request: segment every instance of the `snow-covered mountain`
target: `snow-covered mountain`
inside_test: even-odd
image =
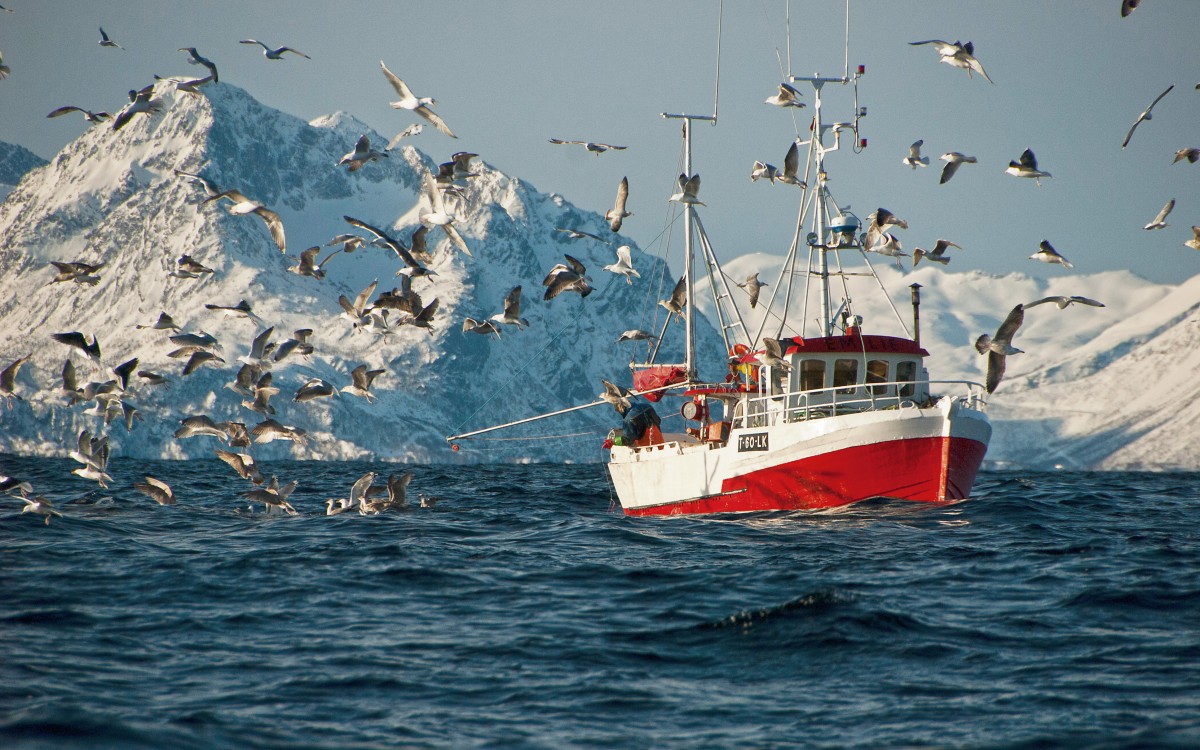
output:
[[[456,222],[474,257],[453,249],[439,228],[429,232],[435,275],[413,281],[425,303],[440,300],[432,333],[407,325],[383,340],[340,317],[339,294],[351,299],[376,279],[379,292],[400,285],[395,273],[402,265],[391,250],[368,246],[332,258],[323,281],[287,272],[301,249],[356,230],[342,219],[350,215],[407,239],[418,224],[421,175],[437,164],[410,145],[351,174],[335,165],[364,132],[378,148],[387,140],[341,112],[309,123],[265,106],[240,89],[226,84],[206,85],[201,96],[178,92],[161,82],[155,93],[163,112],[137,116],[119,132],[104,124],[90,129],[41,168],[28,173],[0,208],[0,357],[33,356],[19,373],[17,393],[24,398],[0,415],[0,451],[61,454],[74,447],[80,429],[98,430],[99,420],[68,404],[59,387],[64,360],[73,359],[82,381],[110,379],[109,369],[131,358],[171,379],[163,386],[139,385],[129,398],[143,419],[129,432],[115,421],[109,428],[115,455],[164,458],[212,455],[212,438],[173,439],[180,418],[195,414],[252,424],[263,418],[241,407],[242,396],[227,389],[257,330],[254,322],[205,309],[205,304],[234,305],[244,298],[280,341],[299,328],[315,328],[313,357],[287,360],[274,368],[276,420],[308,430],[307,445],[269,443],[259,451],[304,458],[371,457],[404,460],[511,460],[524,457],[597,458],[604,431],[616,421],[610,408],[582,411],[538,427],[539,434],[601,433],[575,439],[499,444],[505,450],[449,452],[445,435],[595,400],[602,378],[628,381],[629,346],[614,343],[621,331],[638,326],[649,294],[671,284],[664,263],[634,249],[633,259],[643,278],[634,286],[600,268],[616,260],[611,246],[589,239],[571,240],[556,226],[612,235],[602,217],[476,162]],[[226,364],[181,375],[183,361],[169,358],[168,332],[147,328],[164,310],[188,331],[207,331],[219,339]],[[230,215],[227,201],[209,202],[198,184],[176,176],[174,169],[201,174],[224,189],[235,189],[277,211],[285,227],[289,254],[280,254],[258,215]],[[310,375],[343,387],[358,363],[387,370],[374,384],[374,404],[350,395],[293,404],[294,391]],[[586,264],[597,290],[585,300],[570,292],[544,303],[542,277],[568,253]],[[500,312],[505,294],[522,284],[526,330],[506,326],[500,338],[461,332],[464,317],[485,318]],[[95,286],[50,282],[56,274],[49,261],[105,262]],[[72,330],[99,338],[104,367],[99,367],[49,335]],[[197,279],[170,277],[183,253],[216,271]],[[705,325],[700,336],[711,347],[717,334]]]
[[[48,162],[31,151],[21,146],[0,141],[0,202],[4,199],[26,173]]]

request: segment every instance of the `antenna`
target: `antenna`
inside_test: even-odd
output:
[[[721,46],[723,19],[723,0],[720,0],[719,5],[717,46],[716,53],[716,70],[714,88],[714,101],[713,114],[710,122],[715,125],[717,121],[719,95],[720,61]]]
[[[849,79],[849,35],[850,13],[850,0],[845,0],[845,30],[844,53],[844,78]]]

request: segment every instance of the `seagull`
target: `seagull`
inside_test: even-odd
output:
[[[682,203],[690,205],[707,205],[699,201],[697,196],[700,185],[700,177],[698,173],[689,177],[684,174],[680,174],[678,178],[679,191],[672,195],[668,201]]]
[[[921,148],[923,144],[923,138],[914,142],[910,147],[908,156],[902,159],[902,163],[909,166],[914,170],[919,166],[928,166],[929,162],[929,158],[921,155]]]
[[[586,274],[586,267],[578,260],[569,255],[564,255],[568,264],[557,264],[551,269],[543,280],[543,284],[546,288],[543,299],[547,301],[554,298],[564,291],[576,291],[583,297],[588,296],[593,290],[589,283],[590,279]]]
[[[634,215],[626,210],[626,204],[628,196],[629,186],[627,177],[623,177],[619,184],[615,201],[614,207],[605,213],[605,219],[609,222],[610,228],[613,232],[618,232],[621,228],[623,219]]]
[[[22,400],[20,396],[15,393],[16,377],[22,365],[29,360],[31,355],[27,355],[19,358],[7,366],[0,374],[0,395],[5,401],[7,407],[11,407],[11,403],[13,399]]]
[[[612,264],[604,266],[602,269],[625,277],[627,284],[633,285],[632,277],[636,276],[640,278],[640,273],[632,266],[631,255],[631,247],[628,245],[622,245],[616,248],[617,261]]]
[[[582,230],[571,228],[556,227],[554,231],[566,233],[571,239],[576,239],[589,238],[603,243],[608,244],[604,239],[599,236]]]
[[[328,382],[320,378],[314,377],[307,379],[294,395],[293,402],[306,402],[320,398],[324,398],[334,396],[338,394],[338,389]]]
[[[230,318],[243,317],[251,320],[259,326],[265,325],[261,318],[253,313],[250,303],[246,300],[242,299],[236,305],[230,306],[219,305],[211,303],[206,303],[204,308],[214,311],[223,311],[226,318]]]
[[[450,239],[453,245],[469,256],[473,255],[461,235],[453,224],[456,218],[446,207],[442,193],[431,174],[427,172],[424,175],[424,192],[429,197],[431,208],[429,212],[420,214],[419,221],[441,227]]]
[[[232,202],[227,212],[234,215],[242,215],[253,213],[263,219],[275,243],[282,253],[286,253],[286,240],[283,224],[278,214],[259,203],[251,200],[237,190],[232,189],[224,191],[206,199],[205,203],[216,201],[225,198]]]
[[[343,219],[352,225],[363,229],[375,235],[376,239],[374,243],[388,248],[395,252],[401,261],[406,264],[406,268],[400,270],[406,275],[414,277],[435,274],[423,266],[410,252],[408,248],[402,242],[376,227],[348,215],[344,215]],[[339,238],[348,236],[339,234]]]
[[[210,60],[200,55],[197,51],[195,47],[179,48],[179,51],[183,51],[189,54],[188,62],[193,65],[201,65],[208,69],[214,83],[219,81],[216,65]]]
[[[1160,229],[1169,225],[1164,221],[1173,209],[1175,204],[1175,199],[1172,198],[1165,204],[1152,221],[1143,227],[1146,230]]]
[[[675,286],[670,297],[664,300],[660,300],[658,304],[666,309],[670,313],[678,314],[681,318],[684,316],[683,311],[687,304],[687,286],[685,277],[681,277]]]
[[[249,353],[237,360],[252,367],[265,368],[270,366],[269,358],[276,346],[270,339],[275,331],[273,326],[264,329],[256,335],[252,341]]]
[[[420,134],[423,130],[423,125],[419,123],[411,124],[391,139],[385,148],[386,152],[392,150],[405,138]]]
[[[190,347],[221,350],[222,348],[217,339],[210,334],[204,331],[197,332],[185,332],[174,334],[169,337],[170,341],[175,344],[182,347]]]
[[[70,262],[50,261],[57,270],[56,277],[49,282],[51,284],[72,281],[81,285],[95,286],[101,279],[95,274],[107,263],[91,264],[78,261]]]
[[[20,513],[33,513],[36,515],[41,515],[45,517],[45,524],[49,525],[52,516],[62,517],[61,513],[55,510],[50,500],[40,495],[32,498],[24,497],[22,498],[26,504]]]
[[[291,426],[284,425],[273,419],[267,419],[251,428],[250,433],[256,443],[267,443],[279,439],[288,439],[301,446],[306,445],[307,441],[305,430]]]
[[[1130,141],[1135,130],[1141,122],[1151,120],[1152,116],[1151,112],[1154,106],[1174,88],[1174,84],[1171,84],[1168,88],[1158,95],[1148,107],[1140,113],[1128,132],[1122,144],[1122,149],[1126,148]]]
[[[87,122],[94,124],[113,119],[108,112],[101,111],[95,112],[77,106],[67,105],[55,109],[48,114],[46,118],[56,118],[72,112],[79,112],[83,114]]]
[[[145,494],[160,505],[171,505],[176,504],[176,500],[172,488],[165,482],[146,474],[145,483],[137,483],[133,484],[133,488]]]
[[[975,349],[981,354],[988,353],[988,360],[986,386],[987,393],[993,393],[1004,375],[1007,355],[1021,353],[1023,351],[1012,346],[1012,338],[1024,320],[1024,305],[1018,304],[1010,312],[998,329],[994,337],[983,334],[978,337],[974,344]]]
[[[187,179],[201,186],[209,198],[214,198],[220,195],[222,191],[214,182],[198,174],[186,172],[177,168],[173,170],[176,175]]]
[[[791,365],[784,357],[784,348],[782,342],[774,338],[765,337],[762,339],[764,346],[764,351],[757,356],[761,364],[785,373],[791,371]]]
[[[780,83],[777,92],[772,96],[765,99],[764,103],[779,107],[789,107],[802,108],[807,106],[798,99],[802,95],[799,90],[787,83]]]
[[[491,334],[495,334],[498,339],[500,336],[500,331],[496,323],[489,319],[482,320],[478,320],[468,317],[463,320],[462,333],[474,333],[484,335]]]
[[[610,150],[624,150],[628,147],[595,142],[579,140],[564,140],[550,137],[549,142],[558,145],[580,145],[584,146],[586,150],[595,154],[598,156],[603,153]]]
[[[750,178],[752,182],[756,182],[760,179],[767,179],[773,184],[776,179],[782,174],[778,168],[770,164],[756,160],[753,164]]]
[[[913,255],[913,269],[917,266],[921,259],[925,258],[932,262],[939,263],[943,265],[948,264],[951,258],[945,255],[945,252],[948,247],[954,247],[962,250],[962,247],[950,241],[942,239],[938,239],[935,244],[933,250],[927,251],[919,247],[914,248]]]
[[[109,444],[107,436],[100,438],[92,438],[89,432],[85,429],[79,435],[77,450],[69,452],[70,457],[84,465],[70,472],[86,479],[97,481],[101,488],[107,488],[107,482],[112,481],[112,477],[106,473],[107,463],[109,459]]]
[[[318,262],[316,257],[320,250],[320,246],[313,246],[301,252],[297,264],[289,267],[287,271],[303,276],[311,277],[321,281],[325,276],[324,265],[335,255],[342,252],[342,248],[334,249]]]
[[[271,60],[281,60],[284,53],[289,52],[298,55],[307,59],[311,59],[309,56],[291,47],[284,46],[276,48],[272,48],[260,41],[253,39],[244,39],[239,42],[243,44],[255,44],[259,45],[263,48],[264,58]]]
[[[490,320],[503,324],[516,326],[518,330],[528,326],[528,321],[521,317],[521,305],[522,285],[517,285],[505,297],[503,303],[503,312],[491,316]]]
[[[620,415],[624,415],[629,410],[631,406],[628,389],[616,385],[607,380],[601,379],[603,385],[605,390],[597,396],[598,398],[611,404]]]
[[[865,251],[878,253],[892,258],[896,260],[897,268],[903,270],[899,258],[909,256],[902,249],[902,245],[896,236],[888,232],[884,232],[876,236],[876,242],[864,248]]]
[[[433,337],[434,331],[432,324],[440,303],[439,299],[435,298],[432,302],[416,313],[408,318],[398,322],[397,325],[411,325],[415,327],[425,329]]]
[[[972,71],[979,73],[982,77],[990,83],[994,83],[987,74],[973,53],[974,49],[972,42],[961,43],[957,41],[950,43],[935,39],[909,43],[913,46],[932,44],[939,57],[939,62],[945,63],[954,67],[966,70],[970,78]]]
[[[156,99],[152,101],[153,87],[147,87],[140,91],[132,90],[128,91],[130,103],[124,106],[116,115],[112,123],[112,130],[117,131],[124,127],[138,113],[147,114],[156,113],[162,110]]]
[[[1200,160],[1200,148],[1184,148],[1177,151],[1174,158],[1173,163],[1178,162],[1186,158],[1190,163],[1194,163]]]
[[[329,242],[325,243],[326,248],[336,245],[342,245],[342,251],[348,254],[352,254],[360,247],[368,243],[366,239],[358,235],[350,233],[343,233],[335,236]]]
[[[184,376],[190,375],[206,363],[214,363],[225,364],[225,360],[215,353],[208,350],[199,350],[192,353],[184,367],[182,374]]]
[[[657,340],[657,337],[650,333],[639,329],[631,329],[623,332],[618,338],[615,343],[627,341]]]
[[[1099,302],[1095,300],[1080,296],[1048,296],[1029,303],[1023,304],[1025,309],[1038,305],[1052,302],[1056,304],[1060,309],[1064,309],[1072,304],[1076,303],[1096,307],[1105,307],[1104,303]]]
[[[218,448],[214,450],[216,456],[231,467],[242,479],[251,481],[254,485],[261,484],[266,480],[257,467],[252,456],[248,454],[238,453]]]
[[[2,52],[0,52],[0,80],[5,79],[11,72],[11,68],[4,64]]]
[[[359,137],[353,150],[344,155],[338,162],[338,166],[349,164],[348,172],[355,172],[368,162],[390,157],[388,153],[372,150],[368,136],[364,134]]]
[[[293,481],[282,487],[279,486],[277,477],[273,476],[266,487],[262,487],[243,493],[243,497],[255,502],[262,502],[266,507],[267,514],[278,511],[291,515],[299,515],[294,507],[288,502],[287,498],[299,483]]]
[[[180,420],[181,425],[174,433],[175,439],[184,439],[199,436],[209,436],[218,437],[224,440],[229,437],[224,428],[206,415],[191,415]]]
[[[183,254],[176,260],[176,270],[168,275],[179,278],[198,278],[204,274],[210,274],[214,273],[214,269],[208,267],[197,261],[188,254]]]
[[[351,371],[352,384],[342,388],[341,392],[360,397],[366,399],[368,403],[372,403],[374,396],[370,389],[373,381],[380,375],[384,374],[385,370],[381,369],[368,370],[366,364],[360,364]]]
[[[1036,158],[1032,150],[1027,148],[1017,161],[1010,161],[1009,167],[1005,171],[1006,173],[1017,177],[1030,178],[1034,179],[1039,187],[1041,185],[1040,180],[1042,177],[1048,178],[1053,177],[1050,173],[1039,170]]]
[[[943,184],[949,181],[954,175],[962,163],[977,163],[977,158],[973,156],[967,156],[957,152],[949,152],[944,154],[939,158],[947,162],[943,169],[939,184]]]
[[[106,32],[102,28],[99,28],[101,38],[98,43],[101,47],[110,47],[124,49],[121,45],[110,39]]]
[[[1061,265],[1066,269],[1070,269],[1074,266],[1069,262],[1055,250],[1047,240],[1043,240],[1039,245],[1039,251],[1028,258],[1048,263],[1057,263]]]
[[[761,282],[758,278],[757,272],[750,276],[743,282],[737,283],[737,286],[746,289],[749,295],[750,305],[752,309],[756,307],[759,297],[761,288],[768,285],[766,282]]]
[[[436,100],[430,97],[417,97],[405,82],[389,70],[381,59],[380,64],[384,75],[395,91],[400,99],[389,104],[393,109],[406,109],[414,112],[428,121],[436,128],[449,137],[458,138],[440,117],[430,108],[436,104]],[[398,141],[400,136],[392,141]]]
[[[1140,0],[1122,0],[1120,12],[1121,17],[1126,17],[1136,9],[1140,5]]]
[[[199,87],[214,82],[212,74],[199,78],[175,77],[162,77],[155,75],[155,81],[164,81],[172,85],[177,91],[181,91],[193,95],[200,95]]]
[[[78,349],[99,365],[101,356],[100,346],[94,334],[91,338],[91,343],[89,344],[83,334],[79,332],[67,332],[65,333],[55,333],[51,334],[51,338],[58,342]]]
[[[797,186],[803,189],[807,188],[806,182],[798,178],[799,160],[799,151],[797,142],[793,142],[785,156],[783,172],[777,177],[781,182]]]
[[[368,324],[370,308],[367,301],[377,288],[378,280],[372,282],[359,293],[353,303],[344,295],[339,295],[338,302],[344,311],[343,316],[350,320],[355,328]]]
[[[1188,247],[1200,251],[1200,226],[1192,226],[1193,238],[1183,244]]]
[[[314,346],[306,341],[313,333],[313,328],[295,329],[292,336],[282,342],[276,347],[273,359],[275,363],[281,362],[293,352],[297,352],[301,355],[306,357],[314,352]]]

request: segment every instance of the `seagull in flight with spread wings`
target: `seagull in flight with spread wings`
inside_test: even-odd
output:
[[[1175,88],[1173,83],[1168,88],[1158,95],[1148,107],[1140,113],[1128,132],[1120,148],[1124,149],[1129,143],[1136,129],[1141,122],[1151,120],[1152,118],[1152,110],[1157,103]]]
[[[1006,356],[1023,352],[1012,345],[1012,338],[1024,320],[1024,305],[1018,304],[1013,308],[997,330],[995,336],[980,335],[974,343],[975,349],[981,354],[988,353],[988,363],[986,379],[986,389],[989,394],[995,391],[1005,372]]]
[[[260,41],[253,39],[244,39],[239,42],[243,44],[257,44],[263,48],[263,53],[265,58],[271,60],[281,60],[283,54],[289,52],[311,60],[309,56],[291,47],[283,46],[276,48],[272,48]]]
[[[441,117],[434,112],[431,108],[437,101],[430,97],[417,97],[405,82],[389,70],[384,63],[380,61],[383,74],[400,98],[396,101],[390,103],[391,107],[397,109],[406,109],[414,112],[425,119],[450,138],[457,138],[453,131],[448,127]]]
[[[610,150],[624,150],[628,147],[595,142],[579,140],[564,140],[550,137],[549,142],[558,145],[582,145],[588,151],[598,155]]]
[[[235,215],[256,214],[264,221],[275,243],[282,253],[286,253],[286,240],[283,224],[278,214],[259,203],[248,198],[237,190],[231,189],[224,191],[206,199],[204,203],[217,201],[223,198],[230,200],[232,205],[228,208],[228,212]]]

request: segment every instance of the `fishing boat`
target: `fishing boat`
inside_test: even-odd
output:
[[[867,110],[858,106],[858,85],[865,69],[848,70],[840,76],[789,76],[790,85],[811,87],[811,120],[808,139],[795,142],[808,148],[793,239],[767,307],[757,331],[751,336],[701,220],[699,202],[687,199],[694,122],[715,120],[717,115],[662,114],[664,118],[682,122],[684,173],[679,176],[685,255],[682,289],[684,300],[667,319],[657,340],[661,344],[674,320],[683,323],[683,362],[657,362],[657,344],[645,362],[630,363],[632,389],[616,388],[607,399],[556,413],[612,402],[625,420],[604,442],[613,489],[625,514],[633,516],[699,514],[832,508],[875,498],[941,503],[969,498],[991,436],[984,385],[969,381],[932,380],[919,331],[919,284],[911,286],[911,329],[890,299],[870,260],[894,241],[890,212],[880,208],[865,222],[835,200],[830,188],[831,156],[866,148],[858,127]],[[715,382],[698,377],[696,338],[697,260],[701,260],[718,327],[725,344],[725,361],[715,363],[725,377]],[[888,335],[859,313],[849,289],[852,276],[856,286],[869,279],[889,302],[904,335]],[[825,122],[824,95],[836,89],[853,93],[853,107],[847,119]],[[659,409],[679,408],[684,430],[663,433]],[[786,312],[802,298],[799,328],[790,328]]]

